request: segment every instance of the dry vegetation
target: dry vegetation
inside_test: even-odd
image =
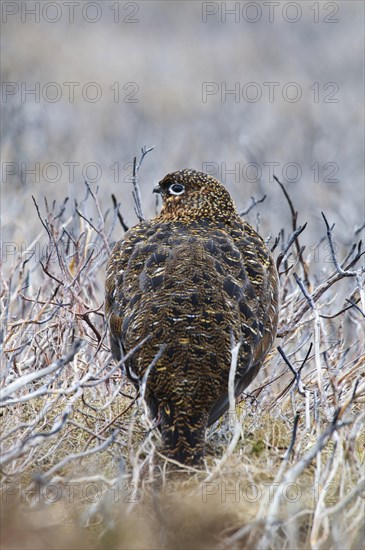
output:
[[[296,227],[297,212],[282,185],[292,216],[292,226],[281,233],[273,244],[281,277],[281,318],[277,341],[258,378],[237,406],[234,416],[228,415],[210,429],[205,469],[199,470],[183,469],[165,459],[159,451],[159,436],[150,426],[141,401],[124,377],[122,369],[110,359],[98,279],[112,245],[110,236],[116,224],[124,226],[120,205],[112,201],[108,212],[101,212],[97,189],[85,183],[85,199],[67,214],[66,203],[34,205],[43,229],[29,250],[14,255],[1,284],[4,361],[1,383],[2,544],[4,548],[309,548],[361,548],[363,541],[364,446],[364,297],[361,243],[356,234],[345,258],[336,258],[335,230],[324,217],[323,239],[328,239],[332,260],[316,275],[312,270],[315,251],[308,254],[299,243],[306,226]],[[47,246],[36,247],[47,237]],[[258,208],[254,200],[249,209]]]

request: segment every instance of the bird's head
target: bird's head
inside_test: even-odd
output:
[[[220,181],[209,175],[195,170],[185,169],[166,175],[153,190],[154,193],[159,193],[162,197],[163,205],[158,219],[166,221],[179,221],[186,222],[193,221],[205,218],[215,221],[221,221],[228,223],[239,215],[228,192]]]

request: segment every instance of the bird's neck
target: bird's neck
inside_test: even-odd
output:
[[[222,223],[230,225],[236,222],[242,223],[237,210],[229,197],[229,201],[225,201],[223,206],[221,201],[216,204],[214,204],[196,201],[187,206],[183,201],[172,201],[166,200],[163,205],[159,215],[155,220],[159,222],[181,222],[183,223],[196,222],[200,220],[209,220],[213,223]]]

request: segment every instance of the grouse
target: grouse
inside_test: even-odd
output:
[[[160,214],[129,229],[113,250],[107,265],[105,307],[113,356],[118,362],[129,353],[124,363],[125,372],[137,389],[142,389],[150,414],[157,422],[162,435],[163,451],[167,456],[187,465],[199,464],[204,456],[206,428],[213,423],[229,408],[228,387],[233,343],[240,343],[234,382],[235,397],[247,387],[256,375],[276,336],[278,313],[278,276],[274,261],[262,238],[238,213],[230,195],[221,182],[209,175],[193,170],[185,169],[167,175],[152,191],[162,196],[163,204]]]

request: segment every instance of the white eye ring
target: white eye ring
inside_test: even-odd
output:
[[[174,183],[170,185],[169,190],[170,194],[175,195],[180,195],[184,193],[185,189],[184,185],[183,185],[179,183]]]

